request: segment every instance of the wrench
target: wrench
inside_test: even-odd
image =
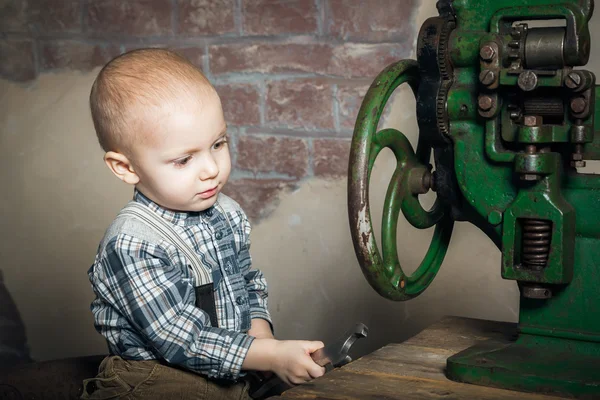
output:
[[[329,344],[322,348],[317,350],[311,354],[312,359],[319,365],[323,367],[328,371],[334,368],[340,367],[352,361],[348,353],[350,349],[357,339],[367,337],[368,333],[368,328],[363,323],[358,323],[342,337],[334,342]],[[259,400],[264,399],[268,397],[278,395],[291,388],[278,377],[275,375],[269,379],[262,378],[256,373],[248,374],[251,378],[250,396],[254,399]]]

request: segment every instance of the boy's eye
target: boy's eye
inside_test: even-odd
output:
[[[191,160],[191,156],[188,156],[174,161],[172,162],[177,166],[184,166]]]
[[[227,144],[227,140],[225,139],[223,139],[213,144],[213,150],[218,150]]]

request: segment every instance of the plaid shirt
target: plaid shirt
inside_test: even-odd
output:
[[[271,322],[267,306],[267,284],[261,272],[251,268],[249,249],[250,223],[238,204],[223,194],[219,194],[218,205],[202,212],[174,212],[163,208],[135,190],[134,201],[144,205],[173,225],[178,234],[193,248],[203,264],[212,271],[215,288],[215,303],[219,327],[212,327],[207,313],[195,306],[195,278],[182,252],[173,244],[164,240],[147,241],[127,231],[127,223],[118,219],[111,225],[113,234],[106,236],[100,246],[94,263],[87,273],[96,296],[91,306],[96,328],[107,340],[110,353],[132,360],[163,359],[168,362],[214,378],[237,379],[248,350],[253,340],[247,333],[253,318],[261,318]]]

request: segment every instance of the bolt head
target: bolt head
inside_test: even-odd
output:
[[[584,97],[576,97],[571,100],[570,104],[571,110],[575,113],[580,113],[584,111],[586,107],[587,103]]]
[[[525,126],[532,127],[538,126],[542,124],[542,118],[539,116],[526,115],[528,116],[525,116],[523,122]]]
[[[494,101],[491,96],[485,95],[483,95],[478,97],[478,105],[480,109],[484,111],[488,111],[493,107]]]
[[[490,85],[494,83],[496,79],[496,74],[491,70],[485,69],[483,70],[482,70],[479,76],[479,79],[482,84],[486,85]]]
[[[518,86],[524,91],[532,91],[536,89],[538,84],[538,79],[537,74],[530,70],[528,70],[521,73],[518,78]]]
[[[581,76],[576,72],[571,72],[566,76],[565,80],[565,84],[568,88],[573,89],[577,89],[581,84],[581,80],[582,82]]]
[[[496,210],[492,210],[488,215],[488,222],[495,226],[496,225],[500,224],[502,221],[503,216],[501,212]]]

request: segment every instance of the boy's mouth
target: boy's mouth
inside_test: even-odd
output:
[[[219,186],[215,186],[215,187],[206,191],[202,192],[198,194],[201,198],[206,199],[207,199],[215,195],[217,191],[218,187]]]

